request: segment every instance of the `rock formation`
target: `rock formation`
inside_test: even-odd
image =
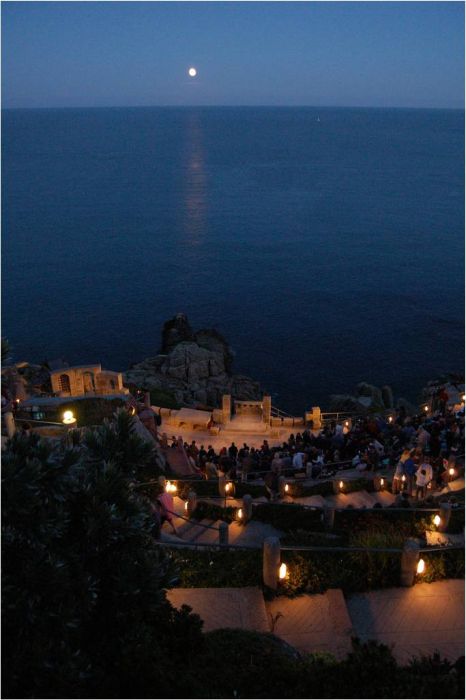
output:
[[[215,407],[220,405],[222,395],[229,393],[235,398],[257,400],[261,398],[261,391],[259,383],[246,376],[232,374],[233,353],[227,342],[220,333],[213,329],[202,329],[194,333],[185,314],[177,314],[174,318],[166,322],[163,327],[161,353],[131,367],[124,375],[125,383],[134,385],[144,390],[158,389],[172,393],[180,404]]]

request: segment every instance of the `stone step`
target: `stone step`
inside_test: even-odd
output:
[[[179,608],[184,604],[189,605],[204,621],[204,631],[208,632],[216,629],[233,628],[238,628],[265,633],[270,631],[269,623],[262,592],[259,588],[250,587],[242,588],[178,588],[167,591],[167,597],[174,606]]]
[[[271,625],[271,631],[302,653],[328,652],[341,659],[351,650],[352,625],[342,591],[338,589],[330,589],[325,594],[307,595],[301,595],[294,598],[279,597],[265,603]]]
[[[213,542],[218,543],[219,535],[218,531],[202,526],[209,526],[218,527],[219,521],[215,521],[211,519],[204,519],[199,522],[195,521],[196,523],[193,528],[188,531],[187,536],[187,540],[192,543],[202,543]]]
[[[453,661],[464,654],[464,580],[451,579],[429,583],[418,583],[411,587],[386,589],[351,595],[347,601],[347,606],[355,633],[362,641],[373,639],[393,647],[393,653],[399,663],[406,664],[412,656],[428,655],[438,651],[441,656]]]

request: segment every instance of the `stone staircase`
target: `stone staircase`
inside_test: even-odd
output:
[[[263,633],[272,632],[302,653],[328,652],[341,660],[351,649],[351,637],[356,636],[364,640],[374,639],[393,647],[394,656],[405,665],[413,655],[431,654],[438,650],[453,662],[464,653],[464,580],[452,579],[429,584],[421,583],[409,588],[387,589],[352,595],[346,599],[340,589],[329,589],[324,594],[302,595],[291,598],[280,596],[265,602],[261,589],[255,587],[233,588],[177,588],[167,591],[167,597],[174,606],[188,605],[204,620],[204,631],[229,628],[252,630]]]
[[[162,540],[168,542],[184,542],[188,544],[219,544],[219,526],[222,521],[205,518],[201,521],[191,520],[185,520],[184,501],[178,497],[174,497],[174,510],[177,514],[173,520],[179,536],[174,536],[168,523],[164,524],[162,531]],[[281,537],[284,533],[268,524],[257,521],[250,521],[247,526],[233,521],[229,526],[229,545],[261,547],[265,538],[272,536]],[[240,508],[241,502],[235,502]],[[227,505],[231,505],[230,500]]]

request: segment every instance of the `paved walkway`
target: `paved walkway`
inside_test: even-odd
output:
[[[447,580],[431,584],[421,583],[411,588],[386,589],[351,596],[346,601],[340,589],[330,589],[323,594],[298,596],[294,598],[280,597],[265,602],[260,589],[248,587],[238,589],[228,588],[172,589],[166,594],[174,606],[189,605],[204,621],[204,629],[239,628],[273,633],[303,653],[328,652],[341,659],[351,650],[351,636],[357,636],[364,641],[374,639],[393,647],[393,652],[399,663],[406,664],[414,655],[431,654],[436,651],[453,661],[464,653],[464,580]]]
[[[265,603],[271,623],[271,631],[302,653],[323,652],[328,652],[340,659],[344,658],[351,649],[351,620],[348,614],[344,597],[340,589],[330,589],[325,594],[311,595],[302,595],[295,598],[280,597]]]
[[[352,596],[347,600],[348,610],[355,633],[363,640],[375,639],[388,645],[394,645],[394,654],[399,662],[406,663],[413,655],[430,654],[437,650],[451,661],[464,654],[465,607],[464,602],[464,580],[451,579],[430,584],[420,583],[410,588],[400,588],[380,590]]]
[[[188,605],[204,620],[204,631],[208,632],[216,629],[231,628],[238,628],[263,632],[269,632],[270,628],[262,592],[259,588],[250,587],[242,588],[182,588],[172,589],[167,592],[167,597],[174,606],[179,608],[184,604]]]

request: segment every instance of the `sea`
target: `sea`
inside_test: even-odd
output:
[[[123,370],[159,351],[162,323],[179,312],[185,312],[194,328],[213,327],[225,335],[235,352],[234,370],[259,380],[281,410],[300,413],[314,405],[327,406],[330,393],[351,393],[359,381],[392,386],[395,394],[417,402],[422,385],[443,372],[464,370],[464,110],[305,108],[165,108],[2,110],[2,334],[10,340],[14,360],[35,362],[63,358],[71,364],[99,362],[108,369]]]

